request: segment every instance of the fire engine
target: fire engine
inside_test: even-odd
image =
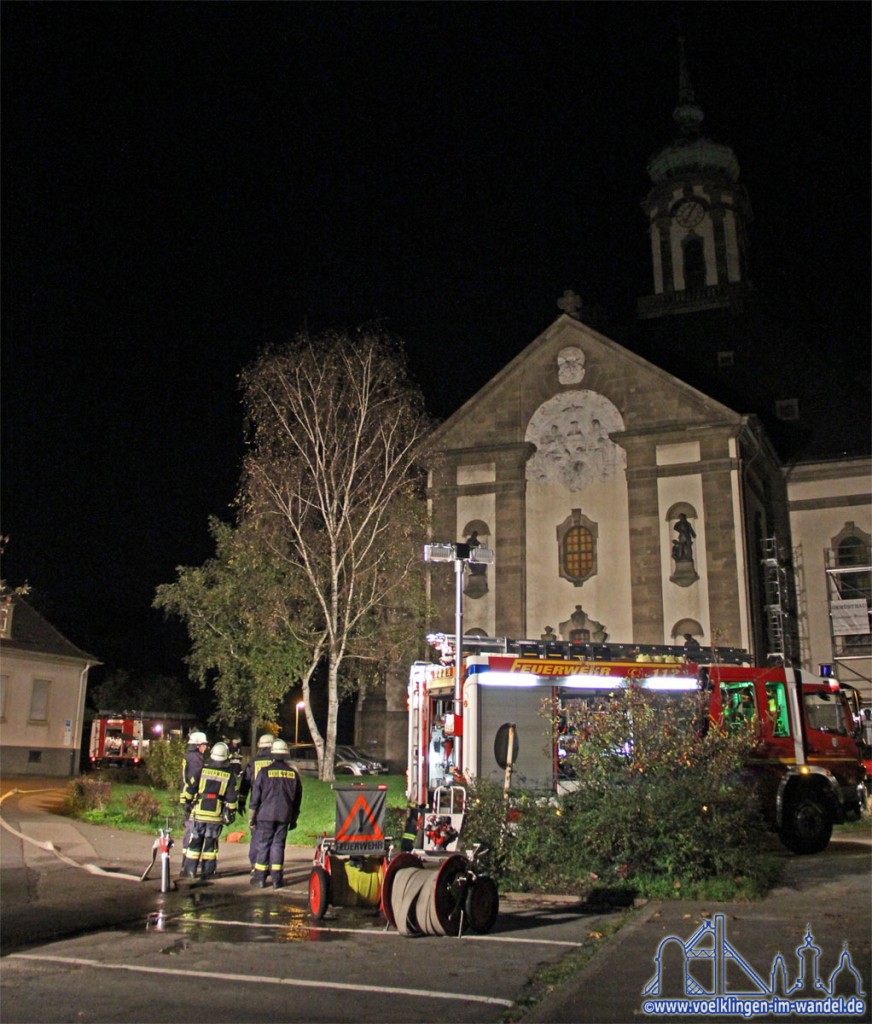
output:
[[[834,824],[859,817],[865,800],[858,738],[849,708],[837,680],[784,666],[752,667],[747,652],[732,648],[704,648],[691,652],[668,645],[599,644],[464,637],[461,665],[453,663],[453,638],[442,633],[427,638],[443,655],[442,664],[415,662],[410,671],[407,800],[425,811],[432,807],[436,792],[455,781],[478,778],[505,781],[506,729],[510,722],[514,748],[511,759],[512,785],[535,793],[564,793],[573,784],[562,769],[561,746],[542,710],[543,699],[549,698],[566,707],[571,701],[603,697],[629,685],[662,693],[698,692],[707,699],[710,723],[721,728],[739,715],[755,723],[757,740],[750,768],[763,810],[787,847],[797,853],[817,853],[828,845]]]
[[[137,768],[145,755],[151,741],[182,734],[183,721],[193,716],[175,713],[167,715],[160,712],[120,712],[100,710],[92,722],[89,749],[89,766],[94,769],[113,767]]]

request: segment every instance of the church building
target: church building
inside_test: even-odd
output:
[[[809,443],[808,422],[800,417],[799,379],[781,365],[784,348],[757,309],[748,271],[748,228],[752,214],[733,149],[702,132],[703,113],[695,98],[682,51],[674,138],[647,162],[651,187],[642,204],[650,238],[651,292],[639,299],[634,320],[616,340],[586,321],[582,301],[569,289],[558,302],[561,314],[435,432],[428,487],[432,542],[480,544],[494,551],[493,565],[468,564],[463,585],[463,618],[465,635],[626,643],[724,646],[746,648],[754,662],[781,661],[815,671],[825,663],[872,702],[872,650],[868,612],[871,596],[872,506],[869,451],[831,455]],[[456,595],[452,567],[433,564],[430,575],[435,632],[455,633]],[[389,758],[404,711],[403,680],[387,691]],[[823,424],[824,440],[836,441],[833,425]]]

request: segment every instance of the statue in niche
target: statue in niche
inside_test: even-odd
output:
[[[487,565],[482,563],[467,563],[467,571],[466,584],[464,588],[464,595],[474,599],[482,597],[488,592],[487,571]],[[465,542],[472,548],[483,546],[479,539],[477,530],[472,530]]]
[[[693,541],[696,536],[695,532],[685,513],[681,512],[673,530],[678,534],[674,542],[673,549],[673,556],[676,561],[693,561]]]
[[[681,512],[673,528],[676,535],[673,539],[671,553],[675,566],[674,572],[669,581],[685,587],[690,585],[699,579],[694,567],[693,544],[697,535],[685,512]]]
[[[559,624],[560,636],[564,639],[574,642],[595,643],[604,643],[607,639],[608,635],[602,623],[591,619],[581,605],[576,605],[570,619]]]
[[[540,640],[548,642],[557,641],[559,638],[550,625],[546,625],[544,632],[540,636]]]

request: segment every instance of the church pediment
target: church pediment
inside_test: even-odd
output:
[[[442,450],[495,447],[527,440],[537,444],[543,421],[553,433],[555,414],[560,421],[558,428],[577,432],[638,433],[710,426],[713,422],[738,425],[743,417],[570,315],[561,315],[439,428],[434,435],[435,447]]]

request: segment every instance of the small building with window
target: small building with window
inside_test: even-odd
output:
[[[5,776],[34,775],[72,777],[78,774],[87,682],[90,669],[100,663],[95,657],[79,649],[61,634],[20,595],[7,594],[0,597],[0,755]]]
[[[872,609],[872,499],[870,495],[872,460],[866,457],[799,462],[785,469],[788,489],[794,568],[800,602],[799,610],[801,665],[815,672],[820,664],[832,664],[838,679],[859,689],[867,702],[872,700],[872,633],[869,616]]]

